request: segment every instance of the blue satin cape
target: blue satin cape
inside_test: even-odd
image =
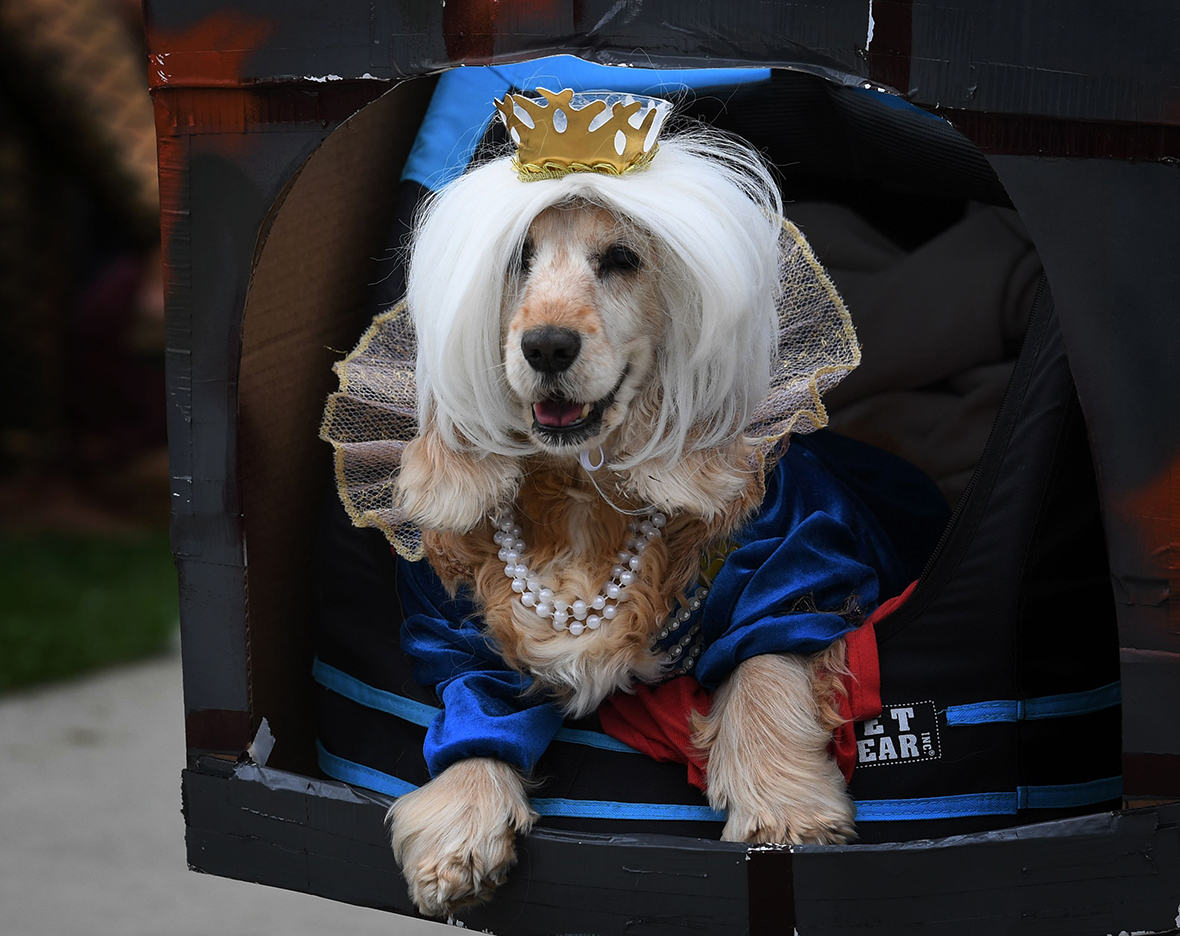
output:
[[[736,546],[715,577],[701,613],[704,646],[695,674],[704,686],[715,689],[744,659],[771,652],[817,653],[856,626],[885,597],[900,593],[916,573],[904,567],[892,540],[857,490],[857,482],[833,462],[820,439],[796,438],[768,477],[766,496],[758,513],[732,538]],[[481,619],[468,596],[449,597],[427,562],[398,561],[398,585],[405,615],[401,636],[402,648],[413,661],[416,682],[434,688],[444,708],[429,727],[423,749],[432,777],[459,759],[477,756],[497,757],[528,773],[563,723],[562,714],[530,678],[507,667],[481,629]],[[880,452],[886,473],[899,471],[897,460]],[[927,480],[928,501],[938,495]]]

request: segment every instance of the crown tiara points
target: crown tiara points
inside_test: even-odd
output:
[[[572,172],[593,172],[618,175],[646,168],[658,149],[657,138],[673,105],[662,98],[612,92],[575,93],[571,88],[556,92],[537,87],[536,92],[544,102],[522,94],[506,94],[503,100],[493,102],[517,149],[512,163],[522,181],[558,178]]]

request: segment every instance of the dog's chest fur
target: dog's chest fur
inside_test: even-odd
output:
[[[424,533],[424,546],[432,565],[450,590],[471,584],[489,632],[507,663],[529,674],[549,689],[567,713],[576,717],[592,712],[607,695],[640,682],[655,682],[661,675],[661,661],[651,646],[671,608],[675,597],[695,575],[701,554],[730,531],[731,524],[673,514],[662,534],[646,548],[636,580],[619,600],[617,616],[578,636],[557,629],[520,602],[504,572],[489,519],[467,534]],[[624,545],[630,516],[610,506],[576,465],[537,459],[525,470],[515,504],[515,514],[527,546],[526,560],[532,576],[571,602],[575,597],[589,600],[604,587]],[[606,491],[620,508],[634,510],[642,507],[621,492]]]

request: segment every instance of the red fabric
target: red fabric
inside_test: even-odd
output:
[[[711,707],[712,694],[700,685],[694,677],[685,675],[653,687],[641,685],[633,694],[615,693],[599,707],[599,718],[606,733],[657,760],[685,763],[689,782],[702,790],[706,789],[705,769],[708,761],[690,745],[689,720],[692,710],[706,715]],[[900,595],[881,604],[860,627],[845,636],[850,677],[843,678],[847,694],[839,697],[839,711],[846,721],[833,732],[831,750],[847,782],[851,779],[856,760],[855,723],[881,714],[880,677],[874,625],[892,613],[908,599],[917,585],[916,580]]]
[[[689,782],[702,790],[706,789],[705,774],[706,758],[691,746],[689,734],[689,720],[692,710],[707,714],[711,705],[711,694],[694,677],[686,675],[672,679],[657,686],[639,686],[633,694],[616,693],[605,701],[598,710],[600,721],[606,733],[659,761],[686,763]]]
[[[846,783],[850,783],[856,762],[856,744],[854,724],[881,715],[880,681],[879,660],[874,625],[892,613],[909,599],[917,585],[915,580],[903,593],[880,604],[861,626],[845,636],[848,667],[852,675],[843,679],[848,695],[838,697],[838,708],[845,721],[834,730],[830,749],[844,775]]]

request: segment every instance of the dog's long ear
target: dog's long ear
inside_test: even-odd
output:
[[[397,483],[397,497],[401,508],[412,521],[425,529],[461,533],[470,530],[499,505],[514,498],[520,479],[519,460],[507,456],[456,449],[447,444],[432,420],[427,420],[418,437],[406,446]]]
[[[630,470],[630,480],[640,500],[672,513],[685,513],[698,517],[714,528],[717,535],[724,535],[741,523],[762,500],[764,487],[761,465],[754,448],[744,436],[723,447],[687,452],[669,467],[644,463]]]

